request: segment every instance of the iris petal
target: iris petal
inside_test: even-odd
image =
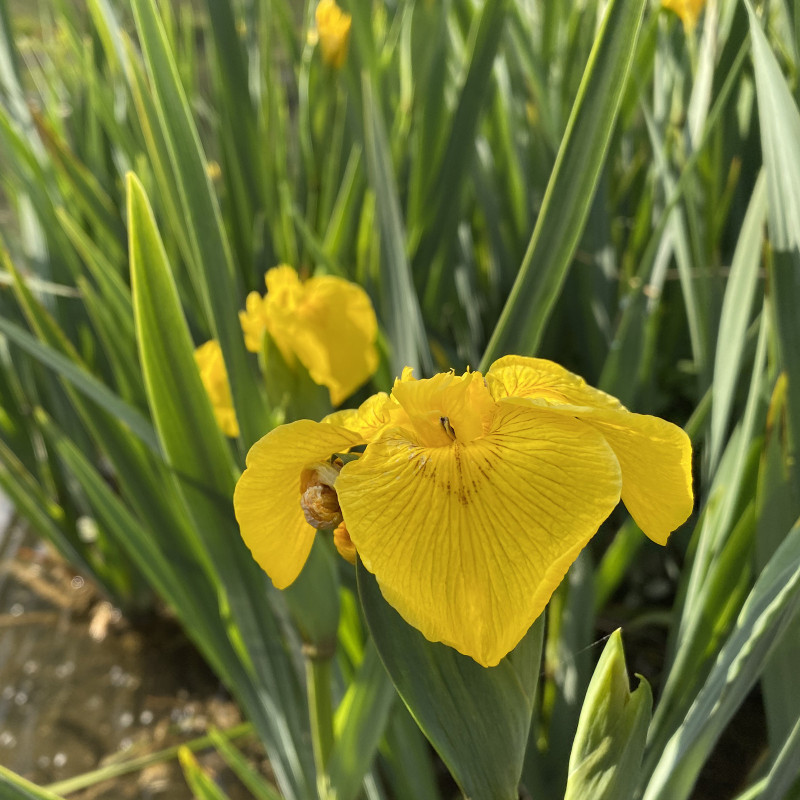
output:
[[[314,540],[315,530],[305,520],[300,503],[300,477],[304,468],[363,442],[363,438],[357,434],[335,425],[300,420],[274,429],[255,444],[247,454],[247,467],[236,486],[234,497],[234,508],[243,538],[254,558],[270,577],[277,588],[282,589],[291,584],[299,574],[307,558]]]
[[[304,285],[305,296],[297,311],[298,315],[294,350],[315,382],[329,388],[332,405],[339,404],[370,378],[377,368],[378,358],[375,342],[377,335],[377,319],[369,298],[360,286],[333,276],[310,278]]]
[[[586,384],[583,379],[548,360],[510,356],[494,363],[487,374],[487,382],[493,396],[505,403],[520,403],[545,408],[554,413],[577,418],[592,426],[605,437],[618,459],[622,472],[622,499],[628,511],[645,534],[658,544],[665,544],[671,532],[687,520],[693,509],[690,439],[682,429],[657,417],[631,413],[615,398]]]
[[[587,384],[585,380],[556,363],[548,360],[518,356],[506,356],[494,362],[486,375],[487,384],[492,395],[496,400],[505,397],[532,397],[572,405],[624,410],[624,406],[614,397]]]
[[[621,499],[636,523],[649,538],[659,544],[665,545],[671,533],[687,520],[694,507],[691,466],[691,444],[688,436],[682,429],[658,417],[599,409],[580,413],[579,418],[593,426],[605,437],[618,459],[623,477]]]
[[[408,415],[395,399],[383,392],[379,392],[366,400],[356,409],[344,409],[327,415],[322,422],[338,425],[361,435],[366,441],[371,441],[379,436],[385,430],[390,427],[405,426],[409,424]]]
[[[375,574],[386,600],[430,640],[444,642],[486,666],[496,665],[519,641],[543,609],[566,570],[619,500],[621,481],[618,461],[600,432],[585,424],[547,411],[504,404],[497,411],[487,435],[465,444],[457,441],[442,447],[425,447],[403,430],[389,430],[358,460],[345,465],[335,485],[348,530],[367,569]]]

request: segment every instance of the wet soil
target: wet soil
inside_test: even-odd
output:
[[[0,506],[0,763],[39,785],[52,784],[110,763],[153,753],[203,736],[211,725],[225,731],[241,722],[241,714],[175,622],[162,614],[131,624],[84,579],[13,521],[9,509]],[[192,796],[174,759],[69,795],[78,800],[125,800],[129,798],[184,800]],[[198,754],[198,759],[233,800],[250,797],[213,750]],[[235,742],[254,762],[267,769],[262,748],[252,736]]]

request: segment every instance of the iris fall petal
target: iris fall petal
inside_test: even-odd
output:
[[[339,500],[350,535],[366,568],[375,574],[385,598],[431,641],[442,641],[485,666],[493,666],[516,645],[545,606],[567,569],[619,500],[621,480],[617,459],[601,434],[581,421],[509,404],[495,409],[486,434],[470,442],[450,441],[446,446],[426,446],[402,429],[390,430],[369,446],[362,458],[345,465],[336,483]]]
[[[316,531],[306,521],[300,503],[301,474],[310,465],[327,460],[333,453],[345,451],[364,441],[359,435],[335,425],[302,420],[275,428],[255,444],[247,454],[247,467],[237,484],[234,495],[234,507],[241,534],[253,557],[270,577],[277,588],[282,589],[291,584],[299,574],[309,554]]]
[[[658,544],[665,544],[671,532],[685,522],[693,508],[690,441],[683,429],[657,417],[629,412],[617,399],[588,385],[582,378],[547,360],[510,356],[493,363],[487,374],[487,383],[493,396],[503,402],[530,404],[546,408],[552,412],[580,419],[597,430],[605,437],[618,459],[622,472],[622,499],[628,511],[645,534]]]

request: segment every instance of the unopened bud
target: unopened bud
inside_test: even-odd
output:
[[[620,633],[618,629],[610,636],[593,675],[584,700],[570,758],[568,779],[565,800],[581,800],[586,797],[595,800],[612,800],[633,796],[637,784],[651,716],[652,696],[649,685],[641,676],[639,686],[631,693]]]

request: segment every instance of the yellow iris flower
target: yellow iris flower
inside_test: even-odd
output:
[[[677,14],[681,19],[686,31],[690,31],[694,29],[698,21],[700,14],[706,3],[706,0],[662,0],[662,7],[670,10]]]
[[[612,397],[587,385],[582,379],[550,361],[512,356],[497,360],[487,372],[447,373],[416,381],[407,370],[389,395],[377,394],[356,410],[335,413],[320,423],[302,420],[274,429],[252,447],[233,502],[244,541],[278,588],[291,584],[305,564],[317,528],[345,527],[365,567],[375,575],[385,599],[431,641],[443,642],[485,666],[494,666],[517,644],[542,611],[572,562],[621,499],[646,535],[661,544],[692,512],[691,445],[683,430],[659,418],[631,413]],[[365,443],[365,453],[344,463],[333,456]]]
[[[297,359],[305,367],[313,381],[328,388],[332,405],[337,406],[370,378],[379,363],[375,344],[377,336],[377,319],[369,297],[360,286],[335,276],[321,276],[302,281],[292,267],[282,265],[266,272],[267,293],[264,297],[253,291],[246,297],[246,309],[239,314],[247,350],[257,352],[262,348],[264,333],[269,333],[287,364],[293,365]]]
[[[335,0],[320,0],[315,13],[316,24],[323,61],[328,65],[336,69],[341,68],[346,60],[348,49],[351,24],[351,15],[346,13],[336,4]]]
[[[210,399],[217,423],[226,436],[234,438],[239,436],[239,428],[233,404],[230,386],[220,345],[217,340],[210,340],[195,350],[195,358],[203,384]]]

